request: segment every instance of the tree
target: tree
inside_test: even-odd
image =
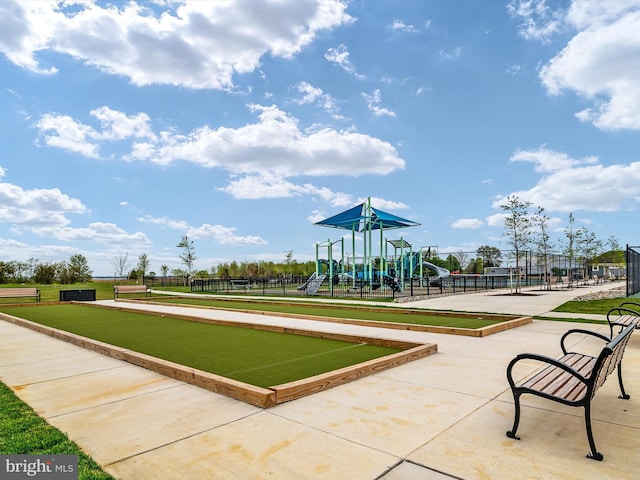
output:
[[[70,283],[74,283],[79,282],[84,283],[91,280],[93,272],[89,267],[88,262],[85,256],[80,254],[76,254],[71,256],[67,267],[68,269]]]
[[[546,286],[547,284],[547,289],[551,289],[551,284],[547,281],[548,267],[548,258],[551,253],[554,246],[550,240],[550,236],[548,232],[549,227],[548,223],[550,219],[544,212],[544,208],[540,207],[539,206],[533,218],[533,224],[538,227],[538,232],[534,239],[534,244],[536,248],[538,260],[538,264],[543,266],[543,281]]]
[[[34,282],[42,284],[51,284],[55,282],[57,271],[57,266],[52,263],[42,263],[37,265],[34,270]]]
[[[162,274],[162,285],[164,285],[164,280],[166,279],[169,268],[166,264],[162,264],[160,268],[160,270]]]
[[[178,248],[182,248],[182,253],[180,256],[181,261],[187,268],[187,274],[190,275],[193,270],[193,265],[196,259],[195,251],[194,242],[189,240],[186,235],[182,237],[180,242],[177,246]]]
[[[586,278],[589,274],[589,268],[593,259],[603,252],[603,243],[601,240],[597,239],[595,233],[588,230],[587,228],[583,227],[578,238],[577,248],[579,255],[584,259],[585,273]]]
[[[468,261],[468,255],[466,252],[460,251],[455,254],[455,256],[458,261],[459,266],[458,270],[464,271]]]
[[[574,229],[575,217],[574,219],[573,213],[569,213],[569,226],[563,230],[566,238],[566,242],[564,244],[564,248],[563,252],[569,259],[569,270],[567,273],[570,277],[573,266],[574,259],[576,255],[576,250],[582,231]]]
[[[502,254],[500,250],[496,247],[485,245],[477,248],[476,254],[482,259],[484,267],[499,267],[502,261]]]
[[[128,261],[128,253],[121,255],[123,254],[117,256],[112,259],[112,264],[114,268],[116,276],[122,278],[125,276],[125,272],[129,270],[131,266],[131,262]]]
[[[606,243],[610,249],[612,253],[612,257],[611,262],[615,265],[617,265],[625,263],[625,250],[621,247],[617,238],[613,236],[610,236]]]
[[[142,253],[138,258],[138,260],[137,269],[141,278],[142,283],[144,283],[145,275],[146,271],[149,269],[149,265],[150,263],[147,254]]]
[[[529,215],[529,209],[533,203],[526,201],[521,201],[517,195],[507,196],[506,203],[499,206],[508,214],[505,218],[504,224],[505,230],[504,234],[508,239],[508,243],[513,249],[516,262],[516,281],[515,294],[520,291],[521,278],[519,261],[531,241],[531,219]]]
[[[445,268],[452,272],[459,271],[460,271],[460,263],[457,257],[451,254],[449,254],[446,259]]]
[[[292,274],[291,267],[293,256],[293,250],[289,250],[285,252],[285,259],[286,273],[290,275]]]

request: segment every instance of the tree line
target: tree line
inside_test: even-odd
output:
[[[556,241],[552,240],[549,225],[550,219],[539,206],[532,212],[532,203],[521,201],[517,196],[509,196],[501,207],[505,213],[504,234],[512,250],[518,271],[520,259],[527,253],[533,253],[547,265],[547,258],[554,254],[560,253],[569,259],[570,264],[579,259],[585,262],[585,266],[605,253],[605,247],[609,248],[609,263],[624,264],[624,252],[615,238],[611,235],[606,241],[597,238],[595,233],[584,227],[576,228],[574,215],[569,213],[569,226],[563,230],[564,237]],[[190,278],[266,278],[310,276],[316,268],[315,261],[297,262],[293,257],[293,250],[287,251],[283,262],[263,261],[232,261],[213,266],[208,270],[193,270],[197,259],[194,242],[184,235],[176,246],[180,249],[181,267],[171,269],[165,264],[160,265],[159,272],[151,269],[150,260],[145,252],[134,260],[126,253],[113,257],[114,277],[135,280],[170,276],[183,278],[186,285]],[[55,262],[41,262],[33,257],[24,262],[14,261],[0,261],[0,283],[18,283],[31,282],[45,284],[59,283],[63,284],[82,283],[91,280],[93,272],[89,267],[86,257],[80,254],[74,254],[67,261]],[[500,267],[504,260],[502,251],[495,246],[483,245],[476,250],[474,259],[466,252],[449,253],[446,258],[432,257],[425,260],[454,272],[474,274],[483,274],[486,267]]]

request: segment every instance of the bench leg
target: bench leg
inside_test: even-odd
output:
[[[621,395],[617,398],[629,400],[630,399],[630,395],[628,395],[625,391],[623,383],[621,367],[622,363],[619,363],[617,367],[618,373],[619,387],[620,385]]]
[[[515,410],[514,423],[512,429],[506,432],[507,437],[518,440],[520,440],[520,437],[516,435],[516,432],[519,424],[521,411],[520,404],[520,394],[513,391],[514,401],[514,406]]]
[[[602,461],[604,457],[602,453],[598,452],[596,448],[591,425],[590,403],[585,404],[585,420],[587,435],[591,451],[591,453],[587,454],[586,457],[598,461]]]

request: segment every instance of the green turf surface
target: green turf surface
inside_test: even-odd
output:
[[[554,309],[554,311],[561,312],[577,313],[598,314],[605,315],[613,308],[619,307],[624,302],[640,302],[640,299],[631,297],[623,297],[583,301],[569,301]],[[634,309],[634,306],[626,306],[623,308],[629,308]]]
[[[0,454],[65,454],[78,455],[78,480],[113,480],[112,476],[103,471],[95,461],[82,452],[80,448],[64,434],[36,414],[28,405],[23,402],[4,384],[0,382],[0,444]]]
[[[346,308],[328,304],[293,304],[243,301],[239,300],[223,300],[200,298],[172,297],[168,298],[160,297],[153,297],[152,302],[158,302],[232,309],[242,311],[261,311],[299,315],[323,316],[327,317],[397,323],[475,329],[484,327],[505,321],[480,314],[476,315],[441,315],[431,312],[419,312],[387,307],[384,311],[374,311],[367,308],[350,306]]]
[[[266,387],[289,382],[398,352],[397,349],[289,334],[285,334],[245,328],[214,325],[170,318],[73,304],[43,306],[1,307],[0,311],[22,318],[121,347],[261,387]]]

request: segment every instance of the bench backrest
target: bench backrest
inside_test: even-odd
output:
[[[16,296],[33,296],[38,295],[38,289],[34,287],[10,287],[6,288],[0,288],[0,295],[3,296],[15,295]]]
[[[148,289],[146,285],[122,285],[120,286],[114,286],[114,291],[118,293],[131,293],[144,292]]]
[[[607,377],[619,364],[622,360],[625,348],[635,328],[635,325],[629,325],[605,346],[599,356],[592,372],[593,386],[591,393],[592,398],[598,388],[603,385]]]

